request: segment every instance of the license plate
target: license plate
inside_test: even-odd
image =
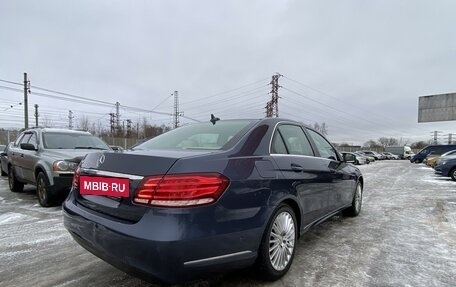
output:
[[[130,194],[129,189],[129,179],[123,178],[97,177],[93,176],[80,176],[80,183],[79,188],[80,194],[85,195],[97,195],[104,196],[125,197],[129,197]]]

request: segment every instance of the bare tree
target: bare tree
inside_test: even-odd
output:
[[[327,127],[326,123],[324,122],[323,121],[320,125],[318,122],[315,122],[313,126],[314,129],[323,135],[327,136],[326,135],[328,134]]]
[[[365,148],[378,148],[382,146],[382,145],[377,142],[373,140],[370,140],[363,144],[364,149]]]
[[[378,140],[379,143],[384,147],[390,146],[394,146],[398,145],[398,140],[394,138],[380,137]]]
[[[43,127],[49,128],[54,126],[53,121],[45,115],[44,118],[43,116],[41,122]]]
[[[78,127],[79,125],[79,129],[86,131],[89,131],[90,126],[90,122],[88,117],[84,115],[79,119]]]

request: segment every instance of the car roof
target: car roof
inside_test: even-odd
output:
[[[25,131],[26,132],[27,132],[40,129],[43,133],[49,132],[56,133],[65,133],[82,134],[91,134],[91,133],[87,131],[77,130],[73,130],[61,128],[33,128]]]

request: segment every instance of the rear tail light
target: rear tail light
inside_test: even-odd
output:
[[[72,183],[72,186],[76,188],[79,186],[80,169],[78,166],[74,172]]]
[[[139,186],[137,194],[133,200],[137,203],[156,206],[179,207],[195,206],[213,203],[218,200],[229,184],[229,179],[218,173],[199,173],[197,174],[179,174],[160,176],[152,176],[144,179]]]

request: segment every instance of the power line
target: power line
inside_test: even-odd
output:
[[[185,102],[185,101],[181,104],[187,104],[193,102],[200,101],[209,98],[213,98],[213,97],[225,94],[242,89],[246,87],[251,86],[260,82],[262,82],[268,79],[269,78],[266,78],[259,80],[252,83],[241,86],[237,88],[236,88],[221,92],[208,96],[192,100]]]
[[[6,83],[13,84],[21,86],[23,86],[23,83],[15,82],[6,80],[0,79],[0,82],[5,82]]]
[[[286,76],[282,76],[285,78],[291,81],[307,88],[320,94],[330,98],[338,101],[343,104],[347,106],[352,107],[364,112],[366,111],[366,109],[361,107],[358,107],[351,102],[349,103],[351,104],[347,104],[347,102],[342,100],[327,93],[321,90],[315,88],[309,85],[304,83],[297,80],[292,79]],[[383,115],[380,115],[374,112],[370,111],[369,112],[370,115],[375,115],[383,120],[388,119],[394,122],[394,120]]]

